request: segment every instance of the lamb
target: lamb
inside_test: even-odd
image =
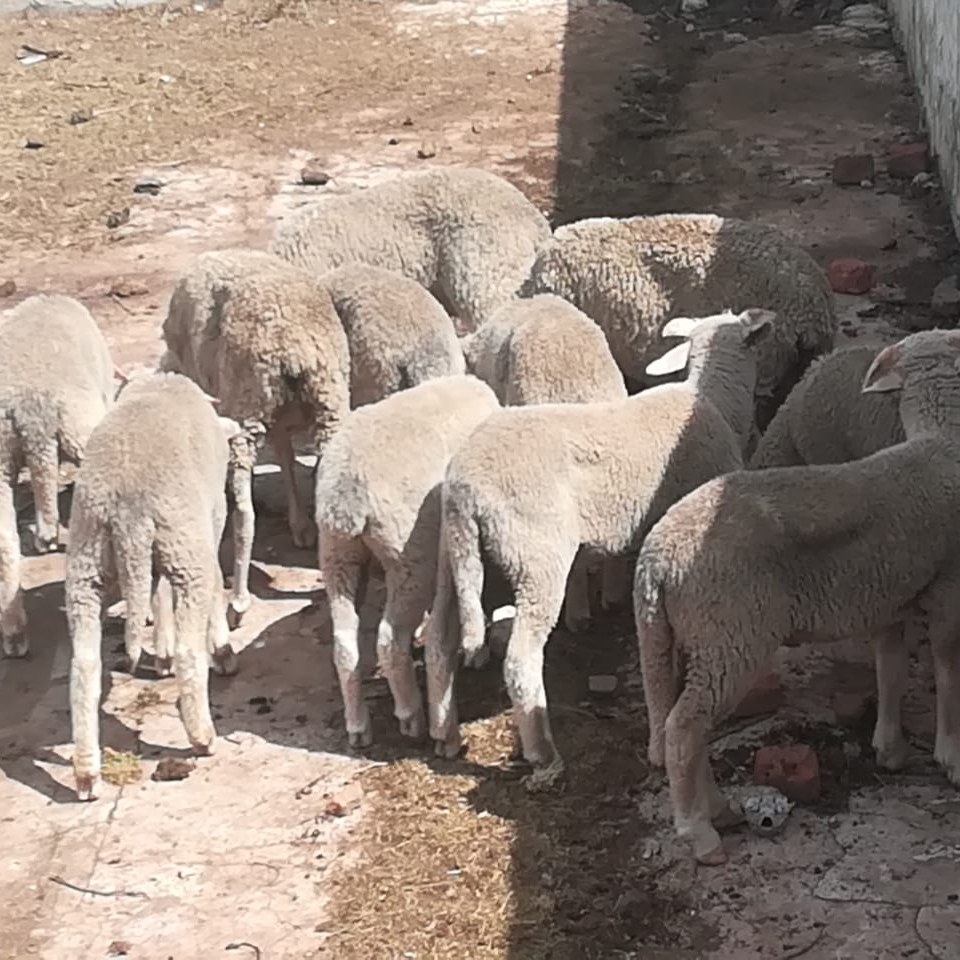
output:
[[[690,840],[698,861],[717,865],[726,859],[716,827],[738,820],[741,811],[718,790],[709,764],[707,743],[711,728],[729,714],[781,643],[797,637],[827,639],[868,632],[877,637],[878,716],[873,741],[879,764],[896,770],[908,754],[900,723],[900,702],[908,665],[902,629],[925,619],[933,654],[937,687],[936,759],[952,782],[960,785],[960,669],[956,639],[960,618],[960,404],[960,332],[928,331],[911,335],[877,354],[861,383],[863,392],[897,392],[906,441],[850,463],[738,471],[710,481],[675,504],[651,530],[640,551],[634,582],[635,612],[650,730],[649,757],[652,765],[666,766],[677,834]]]
[[[750,463],[752,469],[810,464],[842,463],[865,457],[905,439],[895,393],[862,392],[861,387],[867,371],[879,351],[878,347],[856,346],[839,349],[813,362],[776,414],[761,438]]]
[[[791,243],[780,231],[763,224],[704,214],[663,214],[622,219],[594,218],[563,226],[542,246],[521,295],[551,291],[571,301],[596,321],[606,334],[615,360],[628,378],[649,385],[645,367],[666,349],[657,339],[665,322],[677,313],[700,314],[719,304],[737,310],[753,304],[775,310],[779,318],[773,336],[766,339],[760,358],[757,382],[757,425],[762,429],[813,358],[833,348],[837,327],[833,296],[823,272],[808,254]]]
[[[91,432],[113,402],[115,392],[114,369],[105,340],[89,311],[78,300],[62,295],[34,295],[0,315],[0,342],[3,346],[0,368],[0,634],[4,656],[21,658],[29,652],[26,615],[23,602],[20,546],[13,492],[22,466],[28,467],[36,512],[35,548],[41,553],[57,549],[59,541],[58,487],[60,459],[79,464]]]
[[[439,168],[403,175],[361,191],[330,197],[308,207],[279,228],[269,249],[284,259],[306,268],[318,276],[346,263],[364,263],[401,272],[430,290],[444,306],[471,327],[476,327],[499,305],[513,296],[527,277],[539,245],[551,236],[547,220],[512,184],[497,175],[475,168]]]
[[[750,431],[757,349],[775,319],[769,311],[750,309],[739,315],[725,313],[698,320],[677,317],[664,328],[664,335],[689,338],[658,360],[652,374],[668,373],[689,366],[689,382],[665,384],[621,401],[587,404],[555,404],[503,409],[490,416],[452,458],[445,476],[437,591],[425,635],[431,736],[439,755],[454,756],[461,745],[452,693],[454,660],[460,638],[468,666],[482,660],[484,622],[479,597],[482,580],[481,550],[504,574],[516,596],[516,616],[505,659],[505,675],[526,758],[534,767],[529,787],[548,786],[564,769],[550,731],[542,674],[543,648],[562,604],[565,583],[577,550],[584,545],[610,554],[635,550],[646,531],[674,501],[708,479],[742,466],[742,447]]]
[[[319,448],[332,436],[349,409],[350,360],[348,341],[328,290],[299,269],[263,251],[230,249],[201,254],[176,284],[162,330],[167,348],[158,369],[179,372],[191,378],[205,391],[218,398],[221,413],[245,425],[248,442],[241,441],[233,459],[230,477],[235,504],[234,519],[235,562],[231,616],[235,623],[251,603],[247,583],[255,520],[251,494],[252,470],[259,438],[252,425],[260,421],[279,460],[285,484],[290,529],[296,546],[310,546],[315,534],[296,485],[293,434],[310,429]]]
[[[468,368],[492,387],[501,403],[514,406],[562,402],[585,403],[622,400],[628,397],[623,378],[613,359],[603,332],[591,319],[567,301],[552,294],[540,294],[528,299],[516,299],[499,308],[479,330],[460,339]],[[571,571],[564,608],[566,628],[577,632],[589,618],[588,572],[585,551],[580,551]],[[623,600],[629,589],[626,557],[607,557],[603,563],[603,607],[609,607]]]
[[[392,393],[436,377],[463,373],[465,369],[463,356],[452,321],[438,301],[416,281],[394,271],[363,264],[348,264],[324,276],[321,281],[329,290],[347,337],[350,355],[350,404],[354,407],[377,401]]]
[[[472,376],[454,375],[434,379],[353,411],[328,446],[318,466],[316,481],[316,519],[319,535],[319,561],[330,605],[334,643],[334,657],[344,701],[346,729],[351,746],[369,746],[373,738],[369,712],[361,696],[357,634],[363,580],[372,561],[379,562],[385,573],[387,597],[378,633],[378,657],[383,674],[388,678],[402,734],[419,739],[425,728],[421,698],[415,681],[410,649],[412,637],[432,599],[436,576],[440,515],[440,491],[447,462],[474,428],[499,406],[488,386]]]
[[[176,669],[182,718],[193,748],[201,755],[212,751],[215,733],[208,702],[208,669],[212,652],[215,666],[226,667],[230,659],[218,550],[226,518],[225,484],[229,453],[228,440],[239,428],[235,422],[219,417],[196,383],[175,373],[159,373],[131,380],[120,392],[117,402],[93,431],[76,481],[69,531],[65,593],[67,618],[73,649],[70,679],[70,703],[75,745],[74,768],[78,798],[94,799],[99,792],[100,764],[98,709],[101,691],[101,613],[106,583],[117,578],[127,605],[125,644],[131,667],[135,669],[144,645],[154,575],[167,580],[171,596]],[[158,603],[158,641],[166,635],[165,604]],[[165,656],[165,644],[158,642],[158,656]]]

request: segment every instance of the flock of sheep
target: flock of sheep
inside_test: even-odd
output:
[[[167,347],[157,371],[128,378],[117,372],[91,314],[73,298],[38,294],[0,316],[0,632],[7,657],[28,651],[13,487],[25,465],[35,498],[37,549],[57,549],[58,463],[78,463],[67,547],[66,610],[73,650],[70,691],[77,795],[98,795],[102,610],[115,586],[126,602],[126,666],[135,670],[152,621],[158,673],[178,675],[182,720],[195,751],[209,753],[216,737],[208,702],[208,670],[236,670],[228,635],[252,602],[247,584],[255,524],[251,477],[261,444],[268,440],[282,468],[293,542],[316,543],[332,619],[335,658],[350,745],[367,746],[374,737],[359,674],[358,619],[369,575],[381,570],[387,589],[376,644],[401,731],[452,758],[461,748],[453,683],[458,662],[480,667],[502,633],[489,627],[491,573],[497,573],[515,614],[501,657],[533,789],[550,785],[564,769],[551,733],[543,674],[543,648],[560,614],[574,631],[591,618],[590,562],[601,559],[603,607],[630,599],[630,580],[650,727],[649,758],[667,770],[676,828],[703,864],[726,860],[717,829],[743,818],[716,786],[706,752],[710,729],[736,706],[782,642],[866,632],[875,634],[879,701],[874,744],[880,764],[894,769],[906,759],[899,707],[907,674],[904,630],[920,627],[931,640],[937,683],[936,761],[960,785],[960,332],[917,333],[890,347],[833,350],[837,326],[831,290],[815,262],[772,227],[707,214],[590,219],[551,230],[542,214],[506,180],[476,169],[438,168],[312,204],[280,228],[268,252],[236,249],[201,254],[175,286],[162,332]],[[299,436],[316,448],[314,523],[294,480],[294,442]],[[217,555],[230,508],[236,560],[228,602]],[[422,627],[426,662],[426,709],[413,671],[412,640]],[[471,332],[458,337],[451,314]]]

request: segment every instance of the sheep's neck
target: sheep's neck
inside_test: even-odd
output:
[[[960,442],[960,391],[956,390],[952,372],[948,380],[936,375],[919,379],[905,389],[900,397],[900,415],[907,438],[934,435],[943,435]]]
[[[687,384],[699,395],[707,397],[714,405],[737,435],[743,447],[747,444],[754,424],[754,392],[756,375],[754,359],[746,356],[741,349],[722,349],[714,343],[703,351],[691,350],[688,365]]]

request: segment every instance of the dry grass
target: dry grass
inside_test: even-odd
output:
[[[118,786],[126,785],[138,782],[142,779],[143,773],[140,758],[132,753],[124,751],[116,751],[106,746],[103,751],[102,766],[102,778],[105,782]]]
[[[576,642],[557,634],[551,642],[548,675],[557,740],[569,764],[565,787],[558,794],[529,794],[514,763],[515,733],[493,670],[464,681],[471,701],[460,697],[463,714],[490,716],[464,724],[468,755],[454,764],[406,758],[363,774],[367,810],[353,839],[359,851],[355,865],[332,878],[331,901],[336,911],[328,951],[340,960],[394,957],[487,960],[567,960],[608,957],[643,946],[702,947],[713,934],[688,916],[679,924],[678,913],[690,911],[687,897],[661,884],[642,854],[651,828],[637,813],[637,799],[650,789],[643,755],[646,740],[642,704],[624,687],[612,701],[583,700],[587,675],[628,654],[629,640],[603,644],[600,636]],[[391,728],[386,711],[377,728]],[[597,657],[606,655],[609,663],[597,665]]]

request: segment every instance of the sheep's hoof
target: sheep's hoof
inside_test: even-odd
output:
[[[726,853],[723,848],[722,844],[719,844],[707,852],[700,854],[696,854],[696,859],[699,864],[707,866],[718,866],[727,862],[728,858]]]
[[[416,740],[420,740],[425,736],[426,728],[425,717],[421,708],[409,716],[402,718],[398,718],[400,733],[405,737]]]
[[[135,659],[128,653],[123,653],[119,655],[116,669],[120,672],[126,673],[131,675],[135,674],[139,665],[142,656],[142,652],[137,654]]]
[[[84,802],[92,801],[98,798],[100,792],[101,780],[99,772],[94,773],[93,772],[83,774],[75,773],[75,780],[77,797],[79,801]]]
[[[465,747],[458,733],[454,736],[446,739],[440,738],[435,738],[435,755],[439,758],[450,760],[456,760],[464,751]]]
[[[350,747],[354,749],[363,749],[371,746],[373,742],[373,736],[372,727],[368,718],[363,729],[353,732],[348,731],[348,742]]]
[[[43,534],[38,531],[34,531],[32,537],[33,549],[36,554],[44,554],[58,551],[59,547],[59,537],[56,533],[52,535]]]
[[[464,648],[464,666],[476,670],[484,668],[489,661],[490,657],[490,653],[489,649],[484,643],[479,646],[471,649]]]
[[[251,606],[251,599],[248,597],[242,600],[235,598],[231,599],[227,606],[226,613],[226,618],[229,630],[236,630],[240,625],[243,619],[244,615]]]
[[[564,763],[558,756],[553,762],[546,766],[536,768],[523,780],[526,790],[532,793],[546,792],[554,789],[560,784],[564,770]]]
[[[214,672],[221,676],[230,676],[236,674],[238,669],[237,656],[231,647],[227,644],[214,651],[211,657],[211,667]]]
[[[211,733],[209,736],[201,738],[190,738],[191,747],[196,756],[201,757],[206,757],[210,756],[214,753],[215,741],[215,734]]]
[[[886,770],[895,771],[900,769],[906,764],[910,750],[908,743],[902,737],[890,744],[880,745],[874,744],[877,765]]]
[[[158,677],[163,678],[171,677],[173,674],[173,659],[170,657],[157,657],[155,660],[155,672]]]
[[[12,635],[4,636],[2,645],[4,656],[8,658],[17,659],[26,657],[29,652],[30,646],[29,641],[25,633],[18,633]]]
[[[934,759],[943,769],[949,781],[956,786],[960,786],[960,754],[953,741],[944,739],[942,742],[938,737],[934,753]]]

